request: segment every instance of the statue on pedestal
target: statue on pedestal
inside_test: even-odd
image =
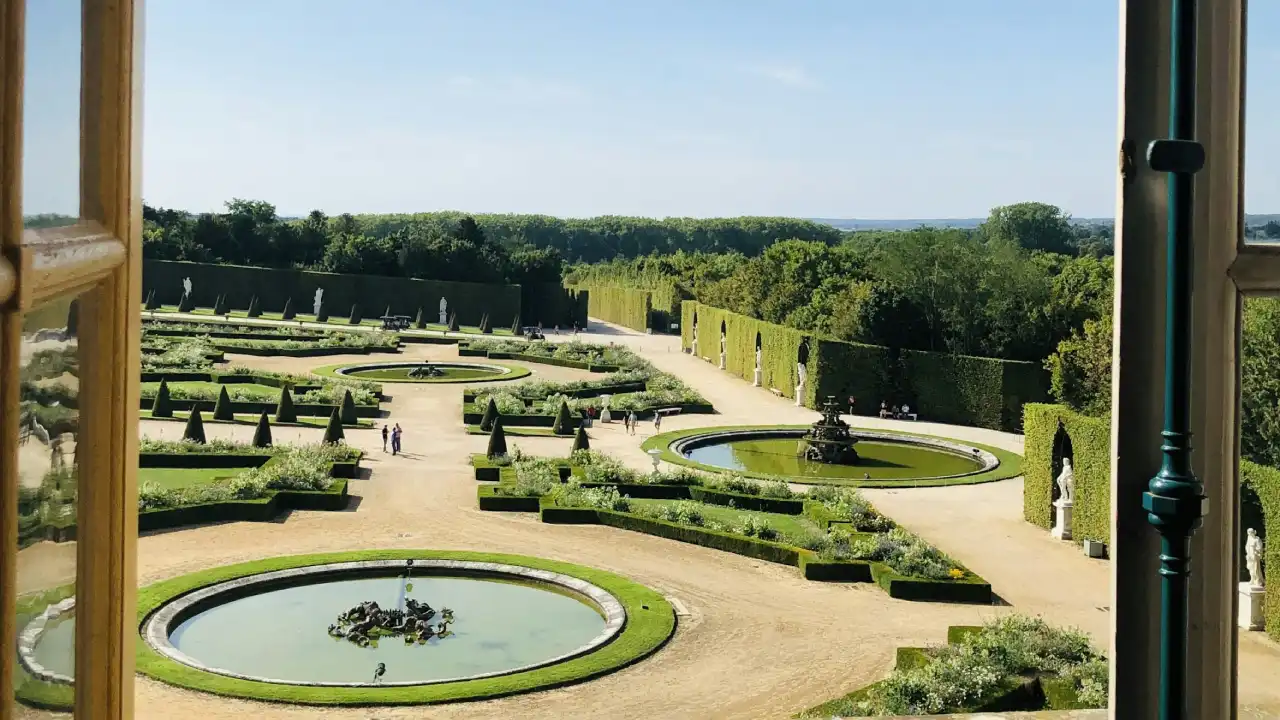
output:
[[[1074,473],[1072,467],[1070,458],[1064,458],[1062,470],[1056,480],[1060,494],[1060,501],[1066,503],[1073,503],[1074,497]]]
[[[313,305],[313,314],[319,316],[322,303],[323,289],[317,288],[314,296]]]
[[[727,351],[727,336],[722,332],[720,339],[719,369],[723,370],[726,369]]]
[[[189,296],[192,291],[192,283],[189,277],[185,277],[183,281],[184,292],[184,296]]]
[[[439,324],[449,325],[447,314],[447,298],[441,297],[438,309],[439,317]]]
[[[1254,528],[1248,528],[1245,545],[1245,552],[1246,568],[1249,576],[1248,581],[1251,588],[1260,589],[1264,588],[1264,579],[1262,567],[1262,562],[1264,543]]]

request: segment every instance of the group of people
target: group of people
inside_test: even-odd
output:
[[[389,428],[385,423],[382,429],[383,452],[387,452],[388,440],[390,438],[391,448],[392,455],[398,455],[401,449],[402,428],[396,423],[393,428]]]
[[[638,417],[634,411],[629,411],[623,416],[625,430],[629,434],[634,435],[638,424]],[[653,420],[655,433],[660,432],[662,414],[656,411]]]

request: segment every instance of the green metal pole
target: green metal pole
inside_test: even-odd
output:
[[[1161,535],[1160,575],[1161,585],[1159,715],[1160,720],[1182,720],[1187,717],[1186,686],[1188,614],[1188,582],[1191,558],[1190,539],[1200,525],[1205,501],[1203,487],[1192,471],[1190,442],[1192,223],[1194,175],[1204,164],[1204,149],[1195,139],[1197,0],[1171,0],[1172,18],[1170,105],[1170,139],[1153,141],[1148,150],[1148,161],[1153,170],[1168,173],[1167,301],[1166,314],[1163,455],[1160,471],[1151,481],[1142,501],[1150,522]]]

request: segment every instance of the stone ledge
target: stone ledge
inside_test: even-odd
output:
[[[251,575],[207,586],[179,596],[162,606],[148,617],[142,629],[143,639],[157,652],[174,661],[206,672],[246,680],[285,685],[316,687],[372,687],[374,683],[305,682],[252,676],[206,665],[180,651],[169,640],[170,631],[186,613],[221,594],[267,584],[278,584],[281,580],[298,579],[298,585],[337,579],[346,574],[379,570],[397,572],[407,567],[404,559],[355,561],[300,567]],[[464,574],[501,577],[514,577],[557,586],[579,596],[595,606],[605,618],[605,627],[597,636],[577,649],[549,659],[508,670],[427,681],[379,682],[378,687],[416,686],[434,685],[509,675],[561,663],[586,654],[611,641],[621,632],[626,622],[626,610],[616,598],[602,588],[576,577],[517,565],[474,561],[413,558],[413,569],[425,575],[449,575]]]
[[[21,631],[18,642],[19,661],[27,672],[42,681],[57,684],[70,685],[74,684],[74,679],[46,668],[35,659],[35,649],[41,637],[50,623],[74,610],[75,598],[71,597],[49,606],[39,615],[31,620]]]

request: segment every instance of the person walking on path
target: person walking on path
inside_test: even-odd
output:
[[[398,455],[401,449],[401,444],[402,430],[398,423],[397,423],[391,432],[392,455]]]
[[[388,439],[389,433],[389,429],[385,423],[381,431],[382,439],[382,443],[384,454],[387,450]]]
[[[629,422],[629,431],[631,435],[635,434],[637,427],[638,419],[633,409],[628,414]]]
[[[631,417],[629,412],[628,414],[624,415],[624,431],[629,434],[631,429]]]
[[[661,412],[655,411],[654,422],[655,434],[660,433],[661,423],[661,419],[662,417]]]

